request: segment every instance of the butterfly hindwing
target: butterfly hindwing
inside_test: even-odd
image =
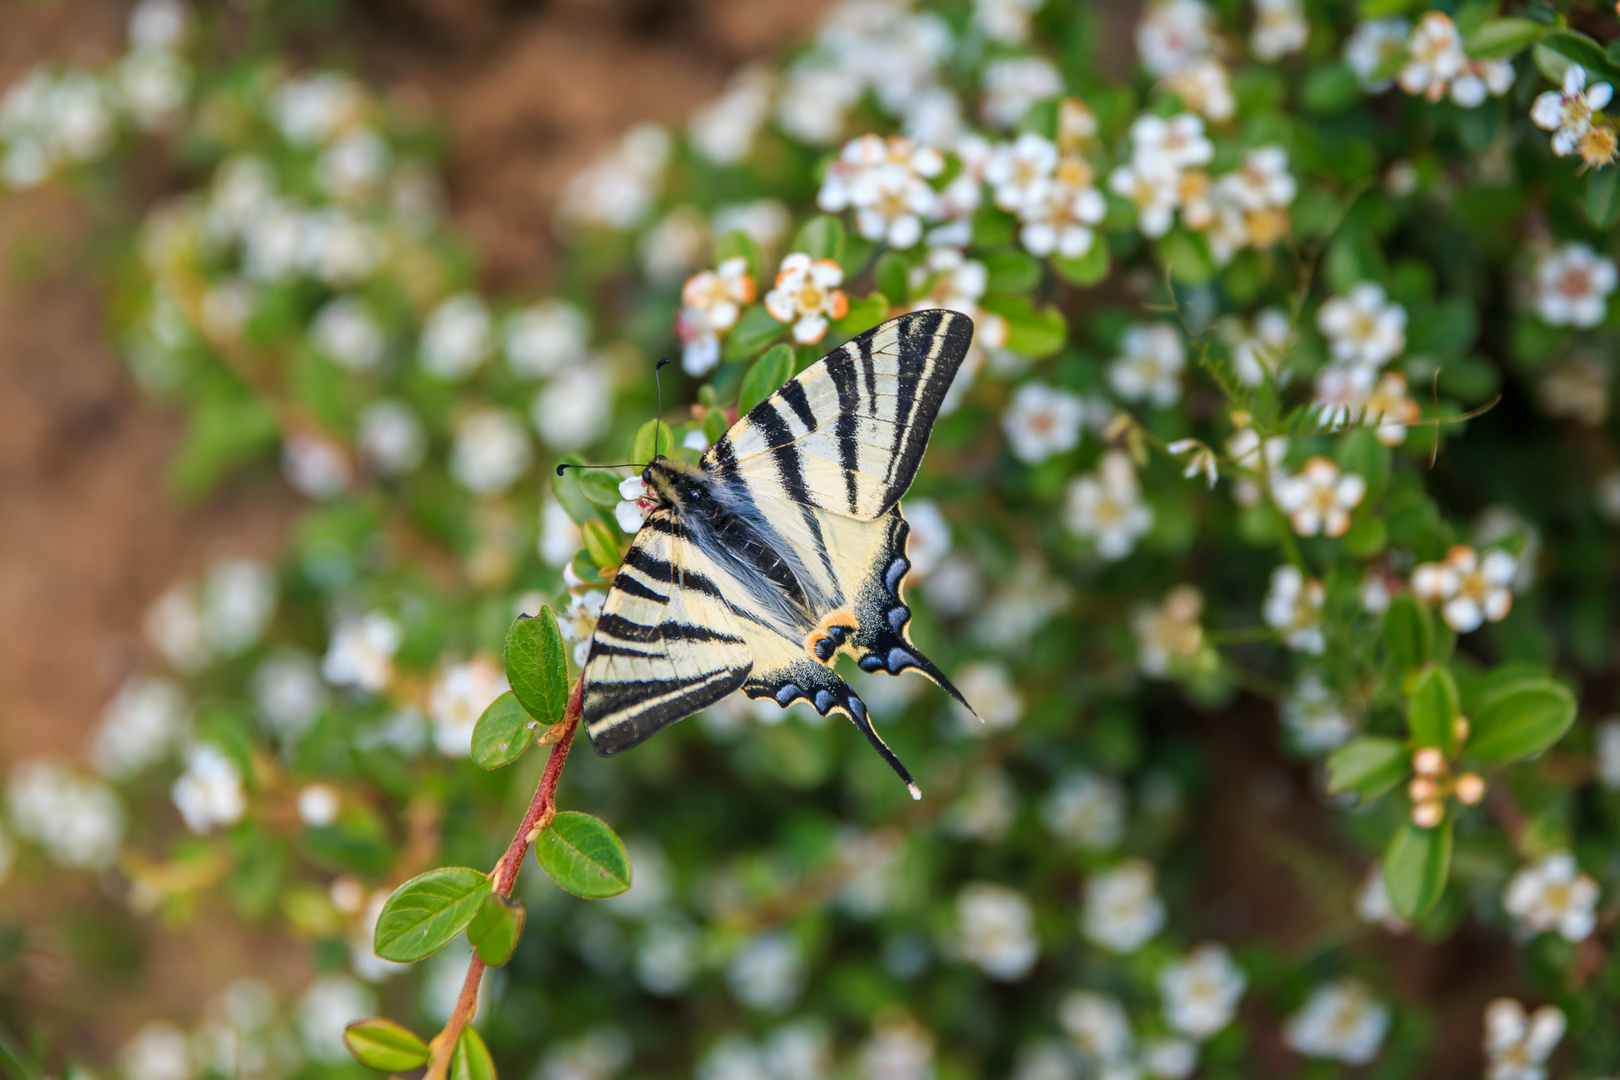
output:
[[[685,526],[668,510],[650,515],[632,543],[604,603],[586,661],[582,718],[593,747],[606,755],[633,746],[664,727],[723,698],[742,685],[752,668],[752,655],[724,598],[730,579],[690,541]]]

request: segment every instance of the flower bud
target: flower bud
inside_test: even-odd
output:
[[[1420,828],[1432,828],[1440,824],[1444,813],[1443,805],[1437,801],[1425,801],[1414,806],[1412,814],[1412,822]]]
[[[1460,714],[1453,720],[1453,732],[1456,743],[1460,746],[1466,742],[1471,730],[1470,721],[1465,715]]]
[[[1482,777],[1474,773],[1467,773],[1458,777],[1455,786],[1455,793],[1458,801],[1466,805],[1475,805],[1481,801],[1486,791],[1486,783]]]
[[[1439,793],[1437,783],[1431,778],[1419,776],[1413,779],[1409,785],[1408,794],[1413,803],[1422,803],[1435,800]]]
[[[1416,752],[1413,759],[1415,771],[1422,776],[1438,776],[1445,770],[1445,759],[1442,751],[1434,747],[1423,747]]]

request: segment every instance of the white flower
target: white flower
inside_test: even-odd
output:
[[[336,289],[359,284],[375,270],[383,254],[382,240],[370,226],[357,221],[342,210],[332,208],[306,215],[303,221],[299,265],[322,282]]]
[[[1461,36],[1449,16],[1439,11],[1425,12],[1406,43],[1408,59],[1398,76],[1399,85],[1408,94],[1425,96],[1429,101],[1438,101],[1445,93],[1448,83],[1463,72],[1467,59],[1462,48]]]
[[[1308,40],[1310,28],[1299,0],[1254,0],[1255,24],[1250,36],[1250,47],[1255,58],[1268,63],[1275,62],[1285,55],[1302,50]]]
[[[1106,215],[1106,204],[1102,195],[1093,185],[1093,171],[1085,161],[1077,157],[1066,157],[1060,161],[1053,181],[1045,186],[1040,198],[1026,203],[1020,209],[1021,221],[1020,242],[1027,251],[1041,257],[1054,254],[1071,259],[1078,259],[1089,253],[1095,241],[1096,229]]]
[[[648,487],[639,474],[622,480],[618,488],[621,500],[614,508],[615,520],[623,532],[634,535],[644,523],[646,515],[656,507],[656,501],[650,496]]]
[[[1493,60],[1467,60],[1461,73],[1452,80],[1449,96],[1453,103],[1462,108],[1477,108],[1490,96],[1502,96],[1511,88],[1515,79],[1515,72],[1510,60],[1503,59]]]
[[[240,820],[246,810],[246,798],[242,784],[242,774],[235,761],[215,743],[202,741],[188,750],[186,770],[170,787],[171,798],[189,829],[195,833],[206,834],[218,826],[230,825]]]
[[[1306,672],[1299,677],[1281,705],[1281,717],[1295,746],[1305,754],[1318,754],[1333,750],[1348,740],[1355,730],[1354,718],[1316,672]]]
[[[1219,324],[1220,336],[1230,344],[1234,372],[1245,385],[1260,386],[1269,378],[1277,382],[1286,352],[1293,343],[1293,332],[1288,314],[1279,307],[1266,307],[1257,312],[1251,324],[1247,324],[1239,317],[1225,317]]]
[[[1325,647],[1322,625],[1322,610],[1325,599],[1325,588],[1320,581],[1306,578],[1297,566],[1283,563],[1273,570],[1262,608],[1263,618],[1266,624],[1281,632],[1285,644],[1291,649],[1313,655],[1321,655]]]
[[[127,33],[131,46],[138,49],[160,50],[177,48],[183,43],[189,20],[188,7],[180,0],[142,0],[131,9],[127,24]]]
[[[889,1023],[877,1029],[861,1049],[858,1060],[860,1080],[933,1080],[935,1075],[933,1063],[935,1051],[932,1037],[913,1023]]]
[[[1132,144],[1131,162],[1140,169],[1150,174],[1166,174],[1206,165],[1214,158],[1214,144],[1206,137],[1202,118],[1192,113],[1182,113],[1166,118],[1149,113],[1141,115],[1131,124],[1130,135]]]
[[[698,1062],[694,1074],[695,1080],[772,1080],[759,1051],[750,1041],[740,1035],[729,1034],[720,1038]],[[568,1080],[573,1080],[573,1073],[567,1073]]]
[[[125,825],[125,814],[113,791],[98,780],[77,775],[64,765],[52,760],[40,759],[19,763],[12,768],[6,792],[7,805],[17,835],[39,845],[53,862],[65,867],[100,871],[111,867],[116,860]]]
[[[567,608],[558,614],[559,631],[564,641],[576,644],[573,655],[576,665],[583,666],[588,655],[590,641],[601,614],[606,595],[598,590],[590,590],[582,594],[570,594]]]
[[[582,531],[553,496],[547,496],[541,507],[539,536],[537,542],[540,557],[550,566],[560,567],[568,564],[583,544]]]
[[[334,686],[350,686],[374,693],[384,690],[393,677],[392,659],[403,639],[403,631],[397,622],[381,611],[373,611],[359,619],[341,621],[334,630],[321,669],[323,677]]]
[[[993,661],[974,661],[964,665],[957,671],[953,680],[978,717],[955,705],[965,732],[971,735],[985,735],[1015,726],[1023,716],[1025,702],[1014,686],[1010,673],[1003,664]]]
[[[350,370],[367,370],[375,367],[382,358],[385,342],[382,328],[372,316],[365,302],[354,296],[340,296],[328,301],[316,315],[311,325],[311,338],[318,349],[339,365]]]
[[[971,882],[963,887],[957,898],[958,945],[962,955],[995,979],[1002,981],[1016,981],[1029,973],[1038,958],[1038,943],[1034,935],[1034,912],[1028,900],[1019,892],[1006,886],[984,882]]]
[[[189,1080],[197,1074],[192,1059],[190,1043],[185,1033],[173,1024],[163,1021],[149,1021],[121,1048],[118,1055],[120,1068],[126,1080]]]
[[[1174,1080],[1184,1080],[1192,1074],[1198,1063],[1198,1044],[1192,1040],[1181,1038],[1159,1038],[1144,1041],[1141,1053],[1141,1067],[1149,1076]]]
[[[1580,65],[1570,64],[1565,68],[1560,91],[1548,91],[1537,96],[1530,111],[1530,118],[1537,126],[1553,132],[1552,147],[1557,156],[1567,156],[1579,149],[1581,139],[1592,127],[1592,117],[1609,103],[1613,95],[1613,87],[1607,83],[1599,83],[1587,89],[1587,72]]]
[[[805,978],[805,963],[801,950],[792,937],[782,932],[769,932],[755,937],[746,942],[732,958],[727,968],[727,980],[736,998],[748,1007],[764,1012],[779,1013],[791,1007],[801,993]]]
[[[387,143],[372,129],[363,127],[344,134],[325,149],[316,163],[315,172],[317,182],[337,200],[347,202],[357,201],[374,193],[381,184],[391,164],[391,153]]]
[[[1597,254],[1585,243],[1568,243],[1542,258],[1537,265],[1534,277],[1536,314],[1549,325],[1571,325],[1582,329],[1597,326],[1605,319],[1607,299],[1617,286],[1616,264],[1611,258]]]
[[[166,679],[134,675],[125,682],[103,711],[100,722],[90,738],[89,757],[97,771],[111,779],[125,779],[161,760],[183,740],[189,726],[189,708],[184,692],[178,684]]]
[[[1185,345],[1179,332],[1167,322],[1131,325],[1120,338],[1121,355],[1111,361],[1108,371],[1109,381],[1118,397],[1131,402],[1147,401],[1158,407],[1168,407],[1180,399],[1180,375],[1185,365]]]
[[[1376,436],[1385,446],[1396,446],[1404,441],[1408,428],[1421,419],[1421,406],[1409,395],[1405,375],[1387,371],[1379,379],[1362,404],[1366,419],[1376,423]]]
[[[993,128],[1004,129],[1013,127],[1034,104],[1062,93],[1064,84],[1057,68],[1050,61],[1037,55],[994,60],[986,64],[982,76],[984,91],[981,113],[985,123]]]
[[[307,730],[326,705],[326,690],[320,679],[316,663],[308,654],[295,651],[283,651],[272,655],[260,664],[252,678],[251,693],[259,714],[271,731],[283,740],[292,740]]]
[[[1159,606],[1141,605],[1133,612],[1131,624],[1136,636],[1138,665],[1144,674],[1156,678],[1165,678],[1183,669],[1191,659],[1198,655],[1203,645],[1203,630],[1200,623],[1204,600],[1200,591],[1196,587],[1184,584],[1173,587]]]
[[[316,828],[330,826],[337,818],[340,807],[340,797],[336,788],[327,783],[314,783],[306,786],[300,790],[296,800],[296,807],[300,819],[305,825]]]
[[[997,206],[1010,212],[1018,213],[1040,202],[1051,182],[1059,157],[1056,144],[1035,132],[1024,132],[1014,142],[997,144],[984,165],[984,181],[991,186],[993,198]]]
[[[1297,1052],[1310,1057],[1339,1060],[1354,1065],[1366,1064],[1377,1055],[1391,1020],[1390,1010],[1371,995],[1365,986],[1355,979],[1344,979],[1315,987],[1301,1008],[1289,1018],[1284,1027],[1284,1040]]]
[[[832,1074],[832,1048],[830,1034],[820,1023],[810,1020],[801,1020],[784,1025],[771,1034],[762,1049],[762,1058],[773,1080],[822,1080]]]
[[[1340,472],[1339,467],[1330,459],[1318,455],[1306,461],[1299,472],[1276,481],[1273,488],[1273,497],[1277,505],[1287,515],[1294,530],[1302,536],[1325,535],[1331,537],[1341,536],[1349,529],[1351,512],[1362,500],[1366,492],[1366,480],[1358,474]]]
[[[1259,505],[1264,492],[1257,480],[1270,480],[1280,475],[1280,469],[1287,452],[1288,440],[1280,436],[1274,436],[1262,441],[1252,427],[1242,427],[1227,440],[1227,453],[1239,468],[1259,475],[1253,477],[1241,476],[1233,482],[1233,497],[1239,506],[1250,508]]]
[[[1608,789],[1620,789],[1620,717],[1610,717],[1597,725],[1595,729],[1595,771],[1598,782]]]
[[[1405,347],[1406,311],[1399,303],[1387,300],[1383,287],[1373,282],[1362,282],[1353,286],[1345,296],[1331,298],[1322,304],[1317,316],[1317,325],[1327,337],[1335,360],[1377,368],[1399,355]]]
[[[903,515],[909,527],[906,553],[911,565],[909,581],[919,581],[927,577],[951,549],[951,527],[935,501],[928,499],[913,498],[906,501],[903,507]]]
[[[1183,67],[1193,60],[1209,52],[1214,45],[1215,19],[1213,12],[1200,0],[1163,0],[1149,6],[1135,30],[1135,41],[1143,68],[1152,76],[1164,76]]]
[[[204,635],[210,650],[217,655],[235,655],[255,644],[262,636],[276,607],[277,585],[275,574],[268,566],[251,559],[221,559],[212,564],[201,590],[201,611]]]
[[[783,88],[777,103],[777,120],[784,132],[803,142],[817,146],[832,143],[843,129],[847,110],[861,95],[863,88],[859,80],[850,78],[842,67],[812,55],[800,59],[788,67]]]
[[[634,964],[637,982],[649,992],[662,996],[673,996],[685,989],[697,969],[699,948],[698,936],[683,924],[665,921],[655,921],[646,926],[636,950]]]
[[[1132,859],[1119,864],[1110,870],[1093,875],[1085,884],[1083,910],[1080,921],[1082,934],[1089,941],[1111,952],[1123,955],[1133,952],[1159,932],[1165,923],[1166,911],[1155,890],[1155,873],[1151,864],[1139,859]]]
[[[1066,774],[1054,789],[1041,810],[1042,822],[1055,837],[1088,851],[1107,851],[1117,846],[1123,838],[1126,821],[1126,800],[1124,791],[1117,781],[1082,770]]]
[[[1179,177],[1175,172],[1146,167],[1135,162],[1128,162],[1116,168],[1110,173],[1108,182],[1110,190],[1133,203],[1137,210],[1139,230],[1146,236],[1157,237],[1165,234],[1173,222],[1174,211],[1180,204],[1181,197]]]
[[[980,774],[971,781],[962,795],[949,809],[943,822],[947,832],[954,837],[994,844],[1004,840],[1018,813],[1018,795],[1007,775],[999,770],[991,770]]]
[[[468,490],[477,494],[496,494],[504,491],[520,478],[528,468],[532,458],[529,440],[522,424],[505,411],[497,409],[482,409],[468,415],[458,424],[449,462],[450,473]]]
[[[1567,1024],[1565,1014],[1555,1006],[1543,1006],[1528,1015],[1519,1001],[1508,998],[1497,998],[1487,1005],[1484,1017],[1485,1034],[1483,1043],[1487,1061],[1485,1074],[1488,1080],[1545,1080],[1547,1060],[1563,1037]]]
[[[1218,58],[1206,55],[1197,58],[1167,75],[1164,84],[1189,108],[1215,122],[1225,122],[1235,115],[1236,105],[1227,68]]]
[[[560,300],[547,300],[528,308],[517,311],[507,317],[504,329],[504,347],[508,362],[514,372],[523,377],[548,377],[571,365],[583,362],[586,358],[589,336],[589,323],[586,314],[573,304]]]
[[[564,187],[558,199],[558,221],[564,228],[604,228],[614,230],[627,230],[643,220],[654,205],[671,152],[672,141],[668,132],[658,124],[645,122],[631,128],[614,148],[571,178]]]
[[[777,199],[763,198],[751,202],[729,204],[718,207],[714,212],[712,220],[712,234],[719,238],[732,231],[739,231],[747,235],[764,251],[772,250],[787,232],[792,222],[791,215],[784,204]]]
[[[185,102],[191,86],[192,77],[190,68],[182,58],[171,52],[158,49],[138,49],[130,52],[119,61],[113,76],[122,105],[139,127],[148,130],[158,129],[173,120]]]
[[[1110,450],[1103,455],[1096,470],[1073,479],[1067,489],[1064,512],[1064,523],[1074,535],[1094,542],[1098,556],[1105,560],[1114,561],[1126,556],[1134,549],[1137,539],[1152,527],[1154,516],[1152,509],[1142,502],[1140,489],[1130,457],[1122,451]]]
[[[683,306],[677,321],[677,332],[684,344],[683,367],[689,374],[700,377],[717,365],[720,357],[720,339],[734,327],[744,307],[755,299],[756,285],[745,257],[735,256],[722,261],[716,269],[701,271],[687,280],[682,291]]]
[[[1425,602],[1441,604],[1441,613],[1448,626],[1460,634],[1477,630],[1484,621],[1499,621],[1507,616],[1512,604],[1512,585],[1518,569],[1517,559],[1504,549],[1493,549],[1483,555],[1467,545],[1453,545],[1443,561],[1420,564],[1413,569],[1411,580],[1414,593]]]
[[[358,419],[358,448],[368,465],[377,473],[383,475],[398,475],[409,472],[421,464],[426,452],[426,433],[421,422],[410,408],[402,402],[384,399],[367,406]]]
[[[492,320],[486,307],[478,297],[469,293],[462,293],[444,300],[430,314],[423,329],[419,349],[420,362],[428,372],[442,379],[453,381],[463,380],[482,364],[492,347]]]
[[[1238,1002],[1247,986],[1246,974],[1233,960],[1228,949],[1219,943],[1207,943],[1196,948],[1185,957],[1166,966],[1158,975],[1158,985],[1163,1001],[1166,1022],[1175,1030],[1197,1040],[1206,1040],[1225,1028],[1235,1017]]]
[[[1380,860],[1370,867],[1356,898],[1356,914],[1364,922],[1380,926],[1390,933],[1402,934],[1410,929],[1410,924],[1395,912],[1388,892],[1383,864]]]
[[[537,396],[531,411],[532,423],[543,440],[554,449],[564,451],[582,448],[602,437],[612,420],[612,389],[609,375],[601,362],[572,365],[555,376]]]
[[[1042,6],[1044,0],[975,0],[973,8],[973,20],[989,39],[1009,44],[1024,44],[1029,38],[1031,15]]]
[[[183,673],[199,671],[211,658],[198,591],[190,581],[181,581],[171,586],[148,609],[143,620],[143,628],[147,639],[173,668]]]
[[[769,71],[761,67],[750,66],[733,75],[721,97],[693,114],[688,124],[688,131],[693,145],[709,160],[726,165],[739,163],[747,158],[758,130],[768,113],[774,79]]]
[[[918,147],[905,137],[884,138],[868,134],[849,142],[829,168],[818,196],[818,206],[832,214],[853,207],[858,234],[867,239],[884,242],[897,249],[912,247],[922,236],[922,221],[939,217],[938,195],[925,179],[938,175],[944,168],[943,157],[931,147]]]
[[[1002,418],[1002,425],[1012,452],[1019,460],[1032,465],[1072,450],[1079,444],[1085,413],[1084,403],[1078,395],[1066,390],[1053,388],[1039,381],[1030,381],[1019,386]]]
[[[295,146],[309,148],[325,142],[357,117],[364,103],[363,92],[357,83],[346,75],[326,72],[307,77],[288,80],[273,93],[270,102],[271,112],[284,137]]]
[[[503,670],[493,661],[484,657],[476,657],[468,661],[449,665],[441,673],[431,689],[428,711],[435,726],[433,736],[435,746],[445,757],[466,757],[471,751],[471,735],[480,716],[509,686]]]
[[[310,1056],[318,1062],[328,1066],[341,1064],[350,1060],[343,1038],[344,1029],[348,1024],[372,1014],[375,1008],[373,992],[347,975],[325,974],[317,976],[302,996],[297,1006],[297,1025]]]
[[[1088,1059],[1105,1064],[1125,1062],[1131,1054],[1134,1041],[1129,1021],[1123,1007],[1115,997],[1083,990],[1069,993],[1060,1002],[1058,1010],[1059,1024],[1072,1039],[1078,1051]]]
[[[283,444],[282,467],[283,476],[293,488],[310,498],[322,500],[333,498],[347,489],[352,479],[352,466],[348,457],[340,446],[323,436],[309,431],[296,431],[287,435]]]
[[[1556,932],[1568,941],[1580,942],[1592,934],[1596,921],[1595,909],[1600,895],[1599,886],[1593,878],[1580,870],[1572,854],[1566,850],[1547,855],[1540,862],[1520,869],[1508,884],[1503,897],[1504,908],[1530,930],[1537,933]]]
[[[802,252],[793,252],[783,259],[771,290],[763,297],[766,310],[779,322],[791,324],[794,341],[799,344],[814,344],[824,337],[829,327],[829,321],[843,318],[848,313],[848,299],[839,286],[843,283],[844,271],[831,259],[814,259]]]

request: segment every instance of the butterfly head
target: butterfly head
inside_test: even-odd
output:
[[[712,509],[713,499],[708,478],[697,466],[674,460],[661,455],[654,458],[644,469],[641,477],[650,499],[654,499],[660,508],[670,508],[683,513],[705,514]]]

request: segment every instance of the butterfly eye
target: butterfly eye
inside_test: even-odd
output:
[[[643,484],[650,486],[652,482],[651,477],[651,470],[649,468],[643,470],[641,477]]]

